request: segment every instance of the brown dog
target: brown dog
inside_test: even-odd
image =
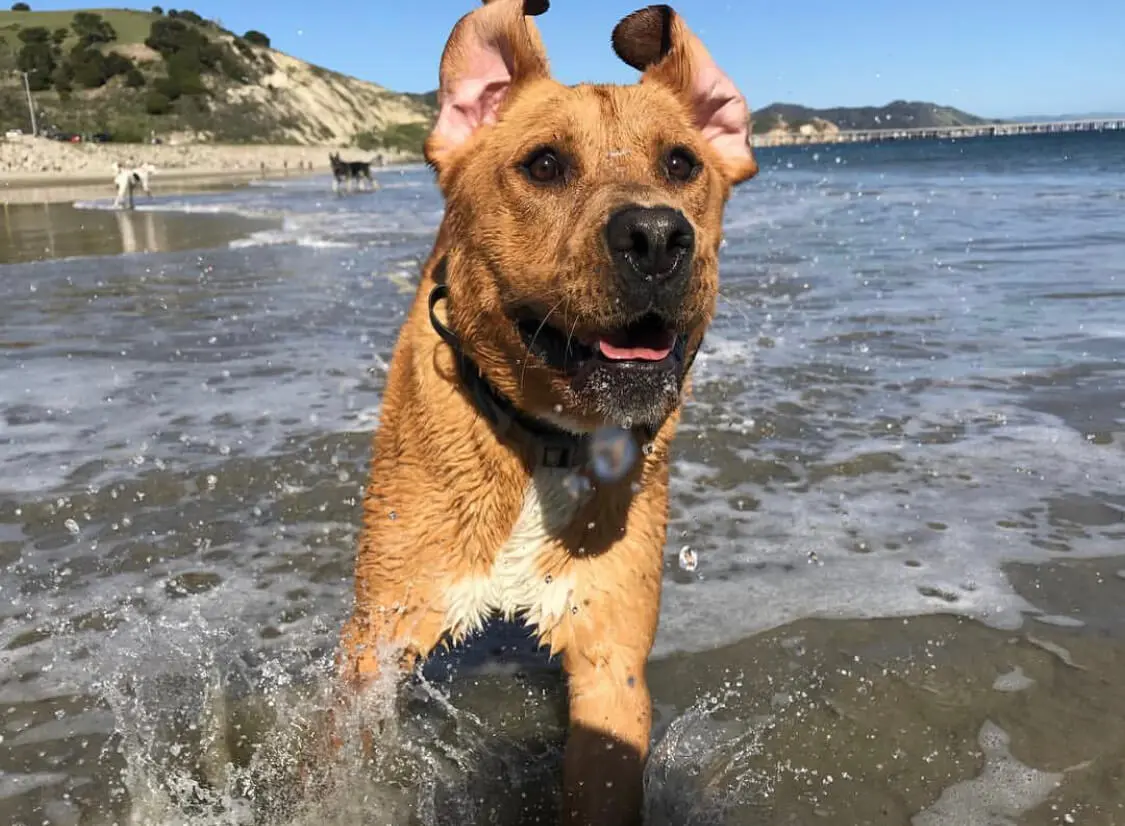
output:
[[[490,614],[523,618],[552,653],[561,653],[568,678],[570,723],[564,766],[564,822],[617,825],[640,821],[643,800],[642,767],[649,748],[651,705],[644,672],[657,627],[667,514],[669,453],[690,366],[715,309],[723,209],[732,188],[758,171],[748,142],[749,114],[744,98],[669,6],[651,6],[626,17],[613,31],[613,49],[643,75],[637,86],[562,85],[552,80],[533,16],[546,11],[547,0],[493,0],[459,20],[445,48],[440,67],[440,114],[425,149],[447,203],[445,218],[393,356],[383,400],[357,558],[355,610],[343,633],[341,669],[355,685],[371,682],[390,648],[406,669],[444,640],[456,642],[481,629]],[[636,443],[639,460],[619,478],[594,478],[583,485],[595,431],[617,427]]]

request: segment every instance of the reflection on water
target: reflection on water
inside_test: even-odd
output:
[[[269,219],[227,215],[186,215],[176,212],[140,208],[133,210],[78,210],[68,203],[0,205],[0,214],[3,218],[3,230],[0,234],[0,264],[86,256],[107,256],[146,252],[168,252],[220,245],[276,224]]]

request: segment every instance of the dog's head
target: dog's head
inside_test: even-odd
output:
[[[604,424],[657,426],[678,407],[687,368],[713,315],[718,289],[718,255],[724,206],[732,186],[752,177],[758,169],[749,145],[749,111],[741,94],[678,15],[667,5],[650,6],[627,17],[616,26],[611,40],[618,57],[643,73],[638,85],[563,85],[551,79],[542,43],[531,17],[546,12],[547,0],[489,0],[457,23],[445,48],[440,67],[439,116],[424,148],[446,198],[450,323],[489,380],[523,411],[582,432]]]

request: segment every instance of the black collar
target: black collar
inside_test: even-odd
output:
[[[457,356],[459,374],[464,387],[475,407],[490,423],[501,438],[514,426],[525,432],[536,449],[538,463],[543,467],[579,469],[587,465],[590,439],[588,435],[571,433],[545,421],[528,415],[520,410],[488,382],[480,369],[464,351],[456,334],[437,317],[435,310],[438,303],[449,298],[446,260],[444,256],[436,265],[433,275],[436,285],[429,295],[429,316],[433,328]]]

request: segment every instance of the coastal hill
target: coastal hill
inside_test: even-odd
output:
[[[20,72],[27,71],[42,130],[101,135],[115,141],[146,141],[152,134],[167,139],[232,143],[280,143],[314,145],[355,145],[365,150],[415,153],[434,118],[434,105],[426,96],[397,93],[368,82],[318,67],[272,48],[267,34],[255,30],[237,34],[193,12],[154,8],[152,12],[108,9],[69,11],[0,11],[0,134],[9,129],[28,130],[29,121]]]
[[[774,103],[752,113],[752,130],[757,139],[770,143],[779,143],[798,136],[813,137],[825,137],[840,131],[853,130],[932,128],[979,125],[996,121],[967,113],[955,108],[927,102],[911,102],[899,100],[880,107],[839,107],[816,109],[794,104]]]
[[[775,103],[754,112],[755,132],[768,131],[782,121],[793,127],[819,119],[835,125],[840,130],[904,129],[909,128],[937,128],[959,126],[972,126],[993,122],[988,119],[967,113],[955,108],[926,102],[911,102],[899,100],[880,107],[837,107],[822,109],[815,109],[795,104]]]

